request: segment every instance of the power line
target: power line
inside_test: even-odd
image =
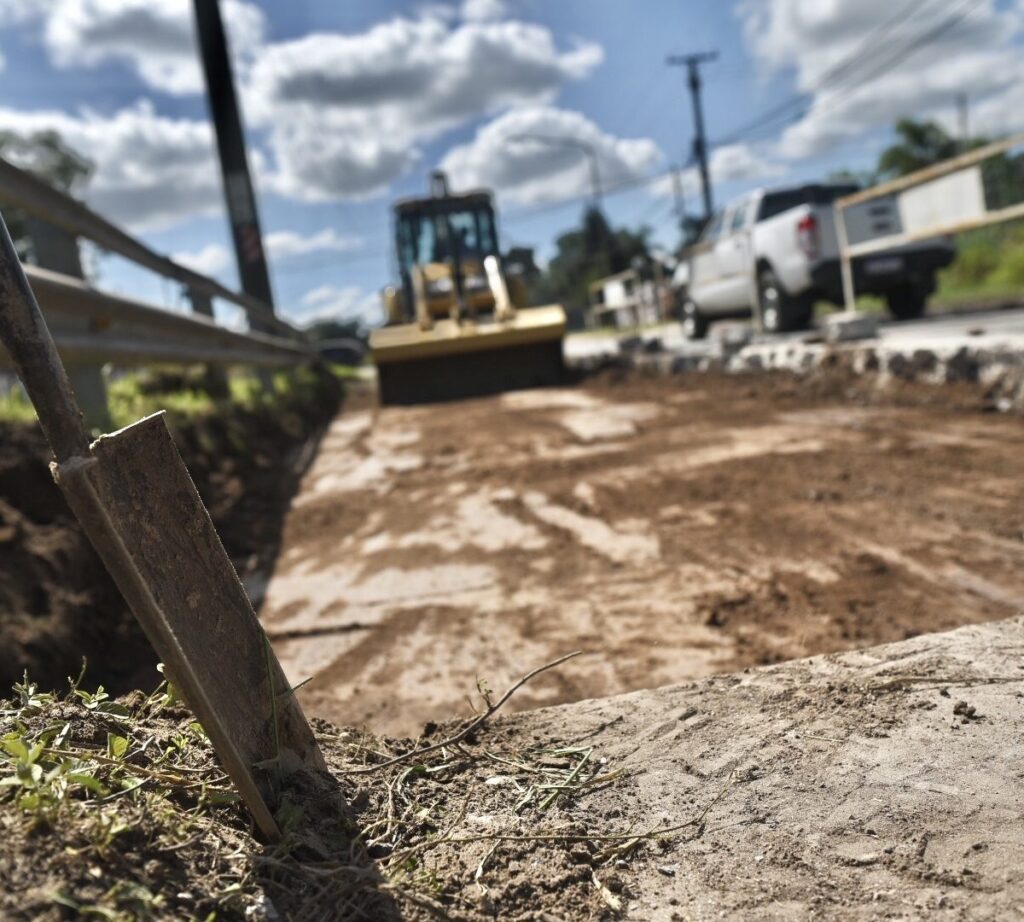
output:
[[[586,201],[589,197],[585,195],[576,195],[506,213],[502,217],[502,222],[523,220],[571,205]],[[672,171],[671,168],[644,176],[628,178],[605,188],[604,193],[606,197],[653,183],[670,175]]]
[[[715,142],[719,145],[734,143],[749,136],[752,132],[778,121],[802,116],[804,112],[790,112],[795,106],[804,107],[809,98],[861,61],[866,53],[870,55],[877,53],[880,46],[874,44],[875,37],[882,33],[886,33],[900,28],[911,13],[915,12],[926,4],[929,0],[910,0],[895,15],[878,26],[863,39],[850,54],[846,55],[821,77],[817,87],[812,91],[794,94],[754,120],[735,130],[729,135]]]
[[[287,275],[302,272],[312,271],[323,268],[374,262],[387,258],[383,248],[379,252],[356,254],[336,254],[330,257],[325,257],[292,265],[283,265],[271,258],[271,265],[275,275]]]
[[[770,127],[778,127],[783,123],[806,115],[808,99],[829,88],[834,91],[825,99],[831,104],[848,95],[852,90],[881,76],[905,62],[907,58],[953,29],[977,8],[983,0],[970,0],[936,25],[930,26],[910,36],[910,40],[894,48],[895,40],[869,48],[880,31],[898,30],[911,15],[920,10],[928,0],[911,0],[897,15],[870,33],[853,52],[831,68],[813,90],[792,97],[718,141],[719,146],[750,138],[757,131]],[[880,65],[866,71],[861,69],[865,63]],[[816,111],[828,111],[833,105],[823,107],[819,104]],[[792,111],[794,106],[805,107],[798,111]]]

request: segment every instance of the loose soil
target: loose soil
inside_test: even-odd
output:
[[[90,678],[116,693],[154,684],[156,660],[152,650],[53,482],[48,467],[51,455],[40,430],[35,426],[0,424],[0,652],[0,688],[6,692],[25,670],[44,688],[60,687],[80,672],[85,657]],[[169,420],[177,444],[239,574],[255,593],[261,590],[276,557],[284,515],[320,435],[340,404],[341,389],[336,379],[326,373],[318,378],[313,399],[281,398],[276,406],[250,411],[227,407],[216,415]]]
[[[513,707],[531,708],[659,686],[817,653],[852,649],[1016,614],[1024,605],[1024,429],[1019,418],[995,414],[984,391],[973,385],[930,386],[896,382],[889,388],[825,367],[809,377],[703,375],[652,378],[606,374],[580,387],[512,393],[497,398],[412,408],[350,407],[332,423],[293,503],[261,615],[290,677],[311,714],[392,734],[417,734],[424,723],[467,713],[465,695],[480,676],[496,687],[574,648],[588,652],[570,671],[544,676],[517,697]]]
[[[31,694],[0,706],[0,836],[0,918],[16,920],[110,919],[327,920],[607,920],[623,917],[654,922],[724,919],[1012,919],[1023,912],[1020,741],[1024,726],[1024,620],[1017,618],[866,650],[796,661],[678,686],[497,718],[462,741],[425,753],[412,751],[450,739],[457,727],[431,726],[418,741],[379,738],[319,721],[315,724],[333,779],[291,778],[279,819],[289,833],[278,847],[259,842],[191,714],[159,693],[122,698],[120,710],[88,698],[41,701]],[[11,739],[38,746],[39,775],[13,772],[20,757]],[[543,675],[572,676],[579,659]]]

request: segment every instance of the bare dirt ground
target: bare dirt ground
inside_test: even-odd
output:
[[[125,919],[322,920],[365,919],[377,922],[614,920],[956,920],[1020,919],[1024,913],[1024,830],[1019,817],[1024,788],[1019,756],[1024,723],[1024,619],[1017,618],[857,651],[799,660],[677,686],[500,717],[450,742],[457,726],[438,726],[418,741],[385,739],[315,721],[332,779],[290,778],[285,844],[261,844],[191,713],[168,695],[134,693],[102,708],[77,694],[55,699],[27,690],[0,705],[0,769],[13,770],[30,742],[39,772],[18,771],[27,788],[0,786],[0,918],[7,920]],[[110,758],[111,739],[120,740],[120,758]],[[557,670],[571,676],[578,658]]]
[[[849,653],[818,657],[667,688],[515,715],[495,726],[507,745],[546,744],[591,749],[606,773],[622,773],[610,786],[582,795],[547,821],[582,830],[675,831],[637,843],[599,838],[565,853],[520,852],[516,839],[537,831],[508,804],[515,792],[472,798],[466,819],[477,835],[506,836],[508,852],[490,857],[461,898],[478,900],[476,917],[549,919],[597,917],[602,901],[629,919],[669,922],[721,919],[949,919],[1018,919],[1024,917],[1024,829],[1020,821],[1024,785],[1018,756],[1024,727],[1024,620],[1017,618]],[[431,865],[442,879],[468,879],[492,844],[487,840],[440,852]],[[520,913],[524,889],[534,895],[533,911]],[[552,898],[547,884],[561,874],[561,898]],[[572,877],[572,861],[588,872]],[[505,791],[493,778],[482,785]]]
[[[348,408],[330,428],[288,516],[275,572],[266,590],[261,614],[291,680],[311,679],[299,693],[307,710],[345,725],[365,723],[378,732],[415,735],[425,723],[467,713],[466,694],[481,676],[498,689],[530,668],[576,648],[589,651],[569,669],[543,675],[510,705],[523,709],[659,686],[811,654],[852,649],[1015,614],[1024,606],[1024,429],[1019,418],[989,414],[983,393],[974,388],[903,385],[893,392],[837,375],[798,380],[780,375],[741,377],[696,375],[665,379],[595,380],[582,387],[508,394],[500,398],[414,408]]]

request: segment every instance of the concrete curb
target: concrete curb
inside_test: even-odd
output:
[[[858,375],[874,376],[881,387],[895,380],[913,381],[937,385],[958,382],[976,382],[988,391],[995,408],[1001,412],[1024,412],[1024,352],[1012,347],[959,345],[946,348],[902,348],[873,341],[844,344],[830,344],[818,339],[803,342],[751,343],[747,337],[734,337],[721,340],[716,354],[695,356],[666,351],[633,350],[596,364],[671,374],[713,371],[740,373],[779,370],[803,375],[822,368],[850,371]]]

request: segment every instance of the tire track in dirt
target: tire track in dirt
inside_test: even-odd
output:
[[[465,713],[478,676],[497,688],[536,665],[577,647],[591,651],[575,665],[572,680],[544,681],[513,703],[521,708],[672,683],[748,665],[899,639],[926,631],[1013,615],[1024,597],[1024,491],[1017,476],[1024,438],[1019,420],[980,414],[978,393],[949,387],[940,404],[932,387],[887,394],[862,385],[770,376],[735,378],[706,375],[672,379],[633,379],[427,407],[360,410],[337,418],[300,490],[286,526],[283,547],[262,614],[285,666],[294,683],[313,677],[299,694],[312,711],[345,724],[367,721],[378,731],[416,733],[423,721]]]

